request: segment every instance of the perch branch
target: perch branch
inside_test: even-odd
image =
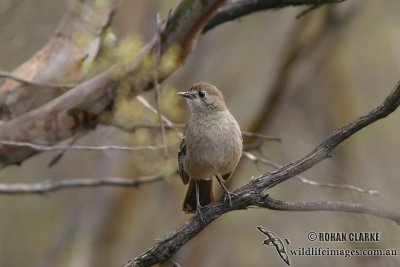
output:
[[[249,181],[249,182],[233,192],[237,196],[232,199],[232,205],[230,205],[229,200],[220,199],[202,208],[202,222],[197,214],[192,217],[185,223],[158,240],[154,246],[124,265],[125,267],[142,266],[150,266],[155,264],[164,262],[170,258],[187,242],[199,233],[210,223],[225,213],[235,210],[247,209],[252,206],[258,206],[265,201],[264,191],[289,179],[309,169],[322,160],[330,156],[334,149],[338,145],[351,136],[365,127],[387,116],[397,109],[400,104],[400,82],[398,82],[391,94],[385,99],[383,103],[372,110],[368,113],[356,119],[347,125],[334,132],[311,152],[299,160],[282,167],[276,171],[266,173]],[[316,201],[314,207],[324,209],[331,211],[343,211],[356,213],[371,214],[377,216],[386,218],[398,223],[400,215],[397,211],[379,213],[378,209],[369,207],[361,204],[349,203],[345,205],[341,202],[330,202],[336,204],[318,204]],[[308,208],[311,209],[311,203]],[[298,209],[301,210],[301,204]]]

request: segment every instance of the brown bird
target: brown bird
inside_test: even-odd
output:
[[[231,198],[231,194],[224,185],[223,182],[228,180],[232,173],[235,169],[240,159],[242,151],[242,138],[240,128],[237,122],[227,108],[222,93],[212,84],[201,82],[191,86],[188,91],[178,93],[178,95],[185,97],[190,110],[190,115],[186,127],[184,136],[181,143],[178,155],[178,162],[179,174],[184,184],[189,184],[188,190],[183,205],[183,210],[188,213],[198,212],[202,221],[200,209],[203,206],[208,204],[214,200],[213,196],[212,179],[215,176],[224,190],[225,195],[229,200],[232,206]]]

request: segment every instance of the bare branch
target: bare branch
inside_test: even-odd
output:
[[[164,127],[169,127],[173,124],[168,118],[163,115],[159,113],[158,109],[152,106],[144,97],[139,95],[139,96],[136,97],[137,100],[147,108],[154,113],[160,116],[160,119],[165,123]],[[158,125],[158,128],[160,128],[160,125]]]
[[[398,224],[400,224],[400,213],[391,211],[362,204],[358,203],[350,203],[335,201],[292,201],[294,202],[277,200],[267,196],[260,200],[257,204],[258,206],[263,207],[274,210],[289,211],[333,211],[355,213],[372,215],[394,221]]]
[[[165,25],[164,26],[161,20],[160,15],[161,14],[157,14],[156,17],[156,28],[157,32],[156,33],[157,39],[156,44],[153,51],[155,58],[154,63],[154,67],[153,80],[155,93],[156,107],[159,123],[161,135],[162,143],[166,145],[166,139],[164,121],[163,115],[161,109],[160,100],[160,96],[161,92],[159,80],[159,74],[158,72],[160,63],[161,55],[161,35]],[[164,155],[165,159],[168,156],[168,152],[166,148],[164,150]]]
[[[245,131],[242,131],[242,135],[248,137],[252,137],[265,140],[271,141],[275,141],[280,142],[282,139],[279,137],[275,136],[267,135],[256,133],[249,132]]]
[[[105,123],[102,122],[98,124],[100,124],[104,126],[111,126],[126,132],[133,132],[139,129],[152,129],[159,130],[160,126],[159,125],[149,124],[140,124],[134,125],[129,127],[115,123]],[[279,142],[283,140],[279,137],[275,136],[249,132],[245,131],[242,131],[242,135],[248,137],[260,139],[270,141],[275,141]],[[167,118],[163,115],[163,118],[164,122],[169,122],[163,126],[167,129],[183,129],[186,127],[185,124],[180,124],[174,123]],[[152,109],[154,108],[149,104],[152,112],[156,112],[158,111]],[[140,98],[142,102],[143,97],[140,97]],[[145,102],[148,103],[147,100],[144,99]]]
[[[166,261],[174,255],[183,245],[200,232],[211,222],[226,213],[235,210],[246,209],[252,206],[260,206],[265,198],[264,191],[289,179],[309,169],[322,160],[330,156],[336,146],[360,130],[374,122],[387,116],[397,109],[400,104],[400,82],[398,82],[391,94],[385,99],[383,103],[366,114],[358,118],[346,126],[341,128],[333,133],[324,141],[311,152],[299,160],[289,164],[273,172],[269,172],[253,179],[238,189],[232,192],[237,196],[231,199],[232,206],[227,198],[226,201],[222,198],[202,208],[202,221],[197,214],[196,214],[185,223],[158,240],[154,246],[140,255],[128,262],[124,267],[143,266],[149,266]],[[331,211],[343,211],[369,214],[389,219],[397,223],[399,222],[400,215],[396,212],[380,211],[376,208],[369,207],[354,203],[330,202],[335,204],[321,204],[316,202],[314,207],[319,210],[325,209]]]
[[[107,186],[130,187],[137,187],[141,185],[147,184],[164,180],[164,176],[160,174],[156,174],[158,175],[145,176],[133,179],[114,177],[103,178],[97,179],[70,179],[66,180],[56,181],[49,180],[37,183],[32,183],[30,184],[24,183],[0,184],[0,194],[8,194],[12,195],[19,194],[42,194],[57,191],[63,189],[71,188],[92,187]]]
[[[342,2],[345,0],[249,0],[243,1],[237,1],[225,4],[203,29],[203,33],[208,31],[217,26],[226,22],[234,20],[253,13],[262,11],[267,10],[281,8],[291,6],[299,6],[310,5],[315,8],[322,5]]]
[[[165,149],[176,145],[178,144],[170,144],[155,146],[118,146],[112,145],[92,146],[70,145],[57,145],[49,146],[38,144],[23,142],[19,142],[4,140],[0,140],[0,144],[5,145],[13,146],[26,147],[33,149],[37,151],[48,151],[71,150],[76,150],[83,151],[81,150],[91,151],[108,150],[131,151],[152,150],[156,150]]]
[[[47,166],[50,168],[52,167],[59,162],[64,155],[68,150],[66,149],[60,152],[51,159]],[[74,137],[71,138],[67,144],[69,146],[71,146],[75,144],[84,134],[83,130],[82,132],[77,133]]]
[[[120,124],[114,123],[100,123],[101,125],[114,127],[125,132],[131,133],[137,130],[142,129],[149,129],[160,130],[160,126],[159,125],[151,124],[138,124],[131,126],[125,126]],[[177,124],[173,123],[169,125],[165,125],[163,126],[167,129],[183,129],[185,128],[185,124]]]

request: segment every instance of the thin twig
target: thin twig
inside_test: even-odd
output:
[[[160,126],[159,125],[149,124],[139,124],[131,126],[127,126],[116,123],[110,123],[100,122],[99,125],[114,127],[120,130],[127,132],[133,132],[140,129],[152,129],[159,130]],[[241,131],[243,136],[255,138],[270,141],[275,141],[279,142],[283,140],[279,137],[270,135],[266,135],[258,133],[254,133],[245,131]],[[185,124],[180,124],[174,123],[167,118],[163,115],[163,120],[169,124],[164,124],[164,128],[167,129],[183,129],[186,127]],[[146,99],[145,101],[148,103]],[[152,105],[151,108],[153,109]]]
[[[68,150],[66,149],[60,152],[51,159],[47,166],[49,168],[53,167],[56,163],[57,164]],[[78,133],[68,142],[68,146],[72,146],[86,133],[83,131]]]
[[[265,140],[271,141],[275,141],[279,142],[283,140],[279,137],[275,136],[267,135],[256,133],[244,131],[242,131],[242,135],[248,137],[252,137]]]
[[[73,88],[77,85],[75,84],[59,84],[42,81],[29,80],[18,76],[6,71],[0,71],[0,78],[3,78],[12,79],[22,83],[37,87],[43,88],[58,89],[62,88],[69,89]]]
[[[147,184],[159,181],[164,180],[164,175],[158,174],[157,175],[145,176],[133,179],[114,177],[103,178],[97,179],[72,179],[57,181],[47,180],[42,182],[29,184],[25,183],[6,183],[0,184],[0,194],[30,194],[35,193],[40,194],[47,193],[69,188],[93,187],[106,186],[131,187],[137,187],[144,184]]]
[[[154,64],[154,83],[156,106],[161,134],[162,143],[165,145],[166,143],[166,139],[164,123],[162,117],[163,117],[161,109],[160,100],[160,96],[161,92],[160,91],[159,76],[158,71],[160,62],[161,52],[161,35],[164,27],[160,17],[160,13],[157,13],[156,18],[157,41],[154,47],[154,53],[155,57]],[[167,158],[168,154],[167,148],[165,148],[164,151],[164,158]]]
[[[251,151],[255,150],[257,151],[261,151],[263,144],[263,140],[260,141],[247,144],[244,144],[243,149],[243,151]]]
[[[23,147],[27,147],[33,149],[37,151],[47,151],[70,150],[85,150],[90,151],[109,150],[130,151],[153,150],[158,150],[163,149],[177,145],[178,144],[170,144],[155,146],[122,146],[108,145],[96,146],[66,145],[56,145],[50,146],[44,145],[25,142],[20,142],[5,140],[0,140],[0,145],[6,145]]]
[[[303,176],[299,175],[297,175],[293,178],[295,178],[299,181],[307,185],[321,187],[327,187],[340,189],[349,190],[372,195],[375,195],[379,194],[379,191],[370,189],[363,189],[363,188],[352,185],[341,184],[327,183],[322,183],[318,182],[308,179]],[[251,153],[247,151],[243,152],[243,156],[244,156],[252,161],[258,166],[257,164],[260,163],[264,163],[262,164],[268,165],[277,169],[282,168],[283,166],[273,161],[263,158],[258,157],[252,153]]]
[[[131,133],[137,130],[142,129],[150,129],[159,130],[160,128],[160,126],[159,125],[151,124],[138,124],[131,126],[127,126],[116,123],[99,123],[104,126],[109,126],[114,127],[125,132]],[[169,125],[166,125],[164,124],[165,129],[181,129],[185,128],[185,125],[183,124],[177,124],[173,123]]]
[[[158,114],[158,113],[157,109],[152,106],[144,97],[139,95],[135,98],[147,108],[151,111],[156,114]],[[170,120],[163,115],[161,115],[162,120],[165,124],[167,128],[168,127],[173,124]]]
[[[360,193],[364,193],[372,195],[378,195],[380,192],[377,190],[370,189],[366,189],[352,185],[344,184],[324,183],[322,183],[311,180],[299,175],[298,175],[294,177],[299,181],[305,184],[312,186],[323,187],[327,187],[355,191]]]

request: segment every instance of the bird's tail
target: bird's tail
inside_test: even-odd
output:
[[[196,186],[196,182],[198,183],[199,189],[199,201],[201,206],[205,206],[214,201],[213,190],[213,186],[212,179],[206,180],[200,179],[198,180],[190,179],[189,187],[188,188],[185,199],[183,203],[183,211],[187,213],[195,213],[197,209]]]

